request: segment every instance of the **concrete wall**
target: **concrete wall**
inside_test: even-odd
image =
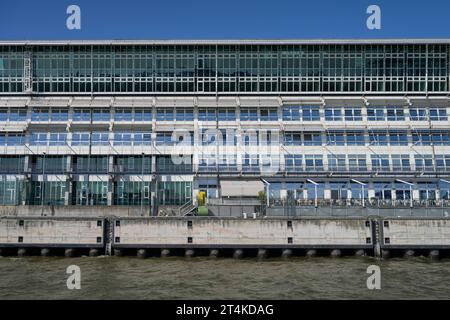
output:
[[[189,219],[171,218],[125,218],[115,223],[114,236],[117,241],[113,242],[115,247],[126,246],[137,247],[183,247],[187,246],[222,247],[290,247],[357,247],[371,245],[371,243],[367,244],[366,238],[372,238],[372,232],[370,224],[366,225],[366,219],[335,219],[331,218],[323,219],[268,219],[198,218]],[[192,226],[188,226],[188,221],[192,221]],[[192,243],[188,242],[188,237],[192,238]],[[292,244],[288,242],[288,238],[292,238]],[[287,225],[289,220],[293,226]]]
[[[10,218],[0,218],[0,246],[24,246],[22,247],[48,245],[52,247],[64,247],[69,245],[72,247],[103,247],[103,231],[104,221],[95,219],[82,219],[74,218],[70,219],[64,218],[22,218],[18,219]],[[102,225],[97,225],[99,220]],[[18,240],[21,236],[22,241]]]
[[[435,248],[440,247],[450,247],[450,218],[446,219],[387,219],[382,222],[383,227],[382,244],[383,247],[389,247],[404,246],[410,248],[431,247]]]
[[[0,217],[16,217],[20,216],[27,217],[90,217],[126,216],[124,217],[132,216],[141,216],[141,206],[0,206]],[[144,215],[149,216],[150,214],[150,210],[149,206],[144,206],[143,211]]]

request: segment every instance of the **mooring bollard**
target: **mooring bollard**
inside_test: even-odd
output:
[[[41,251],[41,256],[44,257],[48,257],[50,254],[50,249],[48,248],[42,248]]]
[[[438,260],[440,258],[440,254],[439,250],[430,250],[429,254],[429,258],[433,260]]]
[[[257,255],[258,259],[263,259],[267,258],[267,250],[265,249],[258,249],[258,251]]]
[[[17,255],[20,257],[26,256],[28,252],[26,248],[19,248],[17,252]]]
[[[361,257],[366,255],[365,250],[361,249],[359,249],[355,251],[355,256],[357,257]]]
[[[330,256],[334,258],[340,257],[341,255],[341,250],[337,249],[333,249],[330,253]]]
[[[415,253],[414,250],[408,249],[410,250],[405,250],[404,252],[404,256],[405,258],[409,258],[414,257]]]
[[[76,254],[75,253],[74,249],[70,248],[66,248],[68,249],[65,249],[65,257],[72,257]]]

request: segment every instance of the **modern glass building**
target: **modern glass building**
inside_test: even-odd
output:
[[[450,195],[450,81],[449,76],[450,40],[410,40],[342,40],[104,41],[0,42],[0,205],[143,206],[147,211],[158,206],[180,206],[196,202],[198,191],[206,191],[209,203],[255,202],[259,191],[265,191],[268,205],[368,206],[446,206]]]

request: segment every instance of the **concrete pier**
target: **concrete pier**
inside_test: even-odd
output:
[[[186,249],[185,252],[185,257],[190,258],[195,256],[195,251],[192,249]]]
[[[147,251],[144,249],[138,249],[137,252],[137,257],[140,258],[146,258],[147,256]]]
[[[65,257],[71,257],[75,256],[75,250],[72,248],[68,248],[66,249],[65,250],[65,254],[64,252]]]
[[[211,249],[209,255],[209,257],[214,258],[215,258],[219,257],[219,250],[217,249]]]
[[[42,255],[40,256],[46,257],[50,256],[51,251],[50,250],[49,248],[42,248],[40,254]]]
[[[428,255],[430,259],[434,260],[438,260],[440,258],[440,254],[439,250],[430,250]]]
[[[403,255],[405,258],[409,258],[414,257],[415,253],[414,250],[408,249],[410,250],[405,250]]]
[[[257,254],[257,258],[259,259],[263,259],[267,258],[268,254],[267,250],[265,249],[259,249]]]
[[[290,249],[283,249],[282,252],[281,257],[282,255],[282,258],[286,259],[291,257],[293,253],[294,252]]]
[[[317,251],[314,249],[310,249],[306,251],[306,257],[315,257],[317,255]]]
[[[239,259],[243,258],[244,254],[243,250],[241,249],[236,249],[233,254],[233,258],[238,259]]]
[[[341,250],[337,249],[333,249],[332,251],[331,249],[330,255],[331,257],[336,258],[340,257],[341,255]]]
[[[161,249],[161,251],[160,256],[163,257],[169,257],[170,255],[170,250],[168,249]]]
[[[95,248],[91,248],[89,251],[89,256],[92,257],[97,257],[99,254],[99,250]]]

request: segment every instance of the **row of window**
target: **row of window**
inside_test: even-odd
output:
[[[148,213],[151,202],[151,182],[147,181],[118,181],[111,183],[107,181],[72,182],[62,181],[34,181],[26,182],[22,180],[10,180],[0,179],[0,205],[16,205],[24,203],[30,205],[64,205],[67,203],[74,205],[108,205],[108,193],[112,190],[112,205],[143,205]],[[158,190],[158,205],[180,205],[184,204],[192,199],[192,182],[159,182],[162,189]],[[68,200],[66,200],[66,193],[71,189],[72,193]],[[73,188],[68,188],[71,183]]]
[[[282,110],[282,121],[321,121],[321,109],[317,106],[284,106]],[[390,106],[384,107],[367,107],[367,121],[404,121],[408,118],[403,107]],[[359,107],[324,107],[323,121],[363,121],[363,109]],[[153,120],[152,109],[138,108],[115,108],[113,120],[117,122],[148,122]],[[442,108],[409,107],[409,121],[448,121],[447,110]],[[253,108],[241,107],[240,112],[240,121],[278,121],[278,108]],[[69,110],[61,108],[33,108],[31,112],[31,121],[38,122],[58,121],[64,122],[69,120]],[[85,109],[73,108],[71,119],[75,122],[109,122],[111,118],[109,109]],[[194,108],[181,108],[157,108],[155,115],[156,121],[194,121]],[[199,108],[197,120],[202,121],[236,121],[236,108]],[[11,108],[9,109],[0,109],[0,122],[21,122],[27,120],[27,110],[22,108]]]

